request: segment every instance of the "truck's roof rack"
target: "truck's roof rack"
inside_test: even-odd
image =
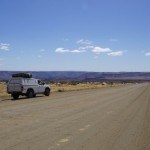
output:
[[[12,77],[19,77],[28,78],[32,78],[32,74],[30,73],[15,73],[17,74],[12,74]]]

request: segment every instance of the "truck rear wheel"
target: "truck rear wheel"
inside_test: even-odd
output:
[[[15,100],[19,98],[19,94],[12,94],[11,96],[12,96],[14,100],[15,98]]]
[[[31,89],[27,91],[27,97],[30,98],[34,97],[34,91]]]

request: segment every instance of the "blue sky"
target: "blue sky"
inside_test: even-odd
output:
[[[39,71],[99,71],[97,72],[106,71],[150,71],[150,16],[149,18],[150,10],[150,0],[0,0],[0,70]]]

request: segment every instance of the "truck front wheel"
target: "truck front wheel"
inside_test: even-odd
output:
[[[50,89],[48,88],[46,88],[44,94],[46,95],[44,96],[49,96],[50,94]]]

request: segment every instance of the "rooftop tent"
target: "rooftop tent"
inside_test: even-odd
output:
[[[12,74],[12,77],[19,77],[28,78],[32,78],[32,74],[30,73],[15,73],[17,74]]]

